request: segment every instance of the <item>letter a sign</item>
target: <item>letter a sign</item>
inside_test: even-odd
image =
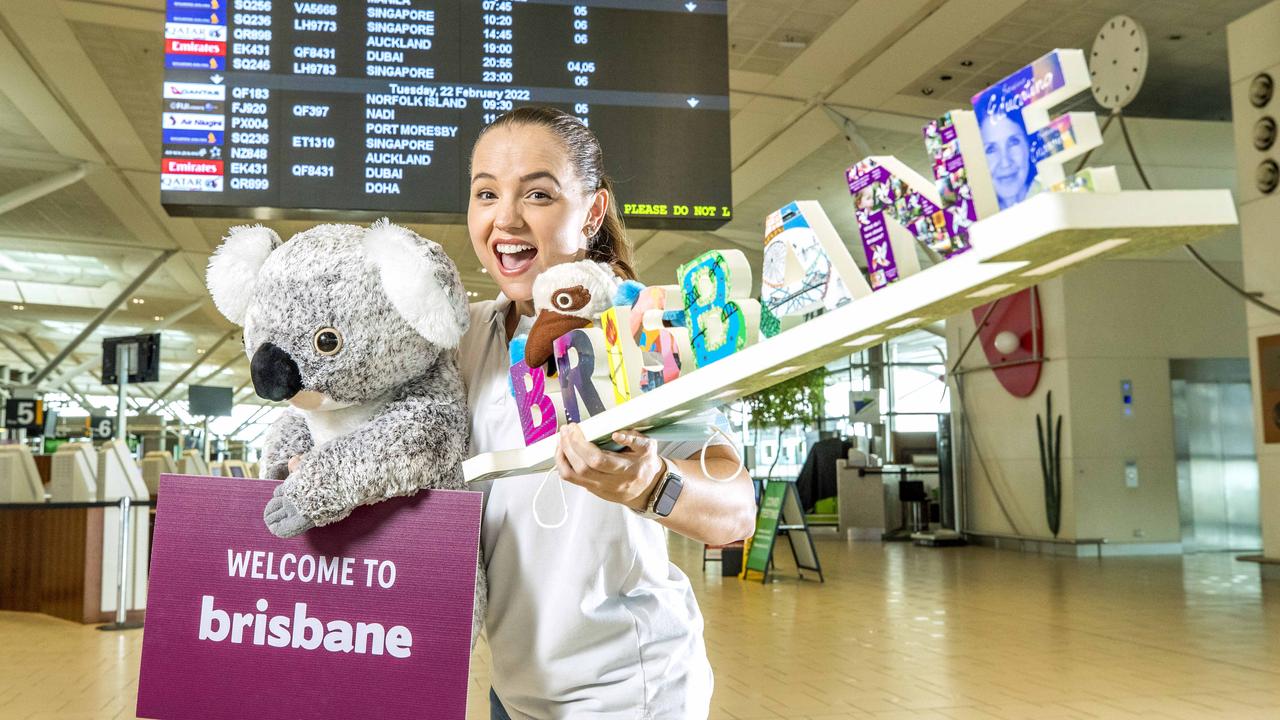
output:
[[[165,475],[161,479],[150,574],[137,709],[138,717],[177,720],[320,718],[465,718],[481,501],[480,493],[433,490],[356,509],[348,518],[288,540],[277,539],[265,527],[261,515],[276,483],[270,481]]]

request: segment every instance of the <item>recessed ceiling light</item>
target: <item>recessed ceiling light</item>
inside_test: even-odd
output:
[[[934,89],[931,87],[923,87],[920,92],[926,96],[930,96],[934,93]]]
[[[980,298],[985,297],[999,293],[1014,287],[1013,283],[998,283],[993,284],[969,294],[965,297],[972,298]]]
[[[483,274],[487,274],[487,268],[481,267],[480,269],[479,267],[479,272]]]
[[[153,321],[158,322],[163,321],[164,317],[159,315],[155,315],[157,316],[153,316]]]
[[[203,348],[199,348],[196,350],[197,354],[204,354],[205,350]]]
[[[141,305],[145,303],[145,299],[136,297],[131,299],[131,303]]]
[[[891,329],[900,329],[912,326],[920,322],[922,318],[916,317],[910,317],[894,323],[887,326]]]
[[[15,310],[22,311],[20,310],[25,310],[25,305],[19,304],[15,304],[11,306]]]
[[[868,345],[882,338],[883,334],[868,334],[870,335],[859,336],[844,344],[845,347],[852,347]]]
[[[1058,270],[1130,242],[1128,238],[1117,238],[1103,241],[1023,273],[1022,277],[1038,277],[1054,273]]]

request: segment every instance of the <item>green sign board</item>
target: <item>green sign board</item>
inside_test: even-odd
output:
[[[778,529],[783,505],[789,483],[782,481],[771,481],[767,484],[757,519],[756,528],[746,562],[746,569],[763,573],[767,571]]]

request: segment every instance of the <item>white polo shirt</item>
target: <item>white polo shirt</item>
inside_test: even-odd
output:
[[[532,507],[542,473],[475,484],[486,493],[482,537],[489,591],[486,631],[492,657],[492,685],[512,719],[541,718],[706,718],[714,681],[703,641],[703,620],[687,577],[669,561],[664,527],[553,476],[539,499],[539,515],[549,525],[561,517],[560,495],[554,484],[562,485],[569,519],[558,529],[544,529],[535,522]],[[509,360],[504,320],[509,300],[500,295],[497,300],[471,304],[471,327],[457,351],[472,414],[472,450],[477,453],[521,447],[524,441],[515,403],[508,388]],[[685,458],[700,450],[700,440],[660,444],[663,456]]]

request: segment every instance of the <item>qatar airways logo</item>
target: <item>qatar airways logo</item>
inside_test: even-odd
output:
[[[227,38],[227,29],[225,25],[166,22],[165,27],[165,35],[166,39],[187,40],[196,40],[216,42],[225,42]]]

